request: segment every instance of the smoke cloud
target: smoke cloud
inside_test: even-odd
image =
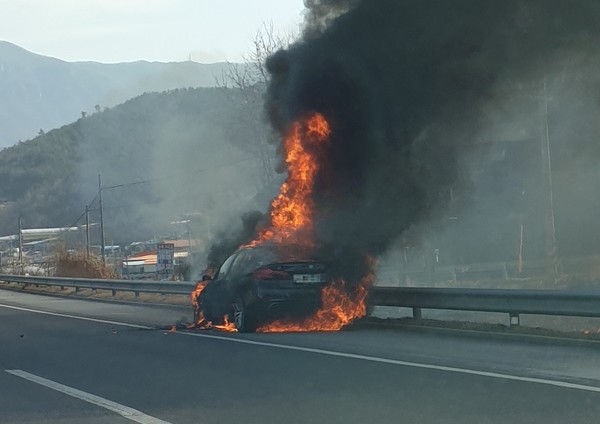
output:
[[[464,157],[476,140],[486,107],[501,84],[513,86],[542,80],[548,72],[593,54],[600,38],[600,2],[588,0],[498,0],[494,1],[462,0],[447,2],[415,0],[312,1],[307,1],[307,26],[304,39],[286,50],[279,51],[269,58],[267,67],[272,76],[266,107],[274,127],[283,133],[292,121],[313,111],[321,112],[331,124],[331,137],[315,186],[317,239],[327,252],[347,259],[344,264],[353,263],[358,251],[377,256],[386,251],[398,237],[410,227],[432,218],[443,208],[445,193],[465,186]]]

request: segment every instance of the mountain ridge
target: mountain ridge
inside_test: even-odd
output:
[[[180,88],[213,87],[228,65],[224,63],[204,64],[193,62],[157,62],[139,61],[106,64],[92,61],[70,62],[34,53],[7,41],[0,40],[0,98],[4,99],[0,106],[0,148],[7,147],[23,140],[29,139],[41,132],[56,128],[74,121],[85,113],[119,104],[129,99],[147,92],[158,92]]]
[[[105,186],[123,186],[114,190],[107,190],[103,202],[108,235],[118,241],[146,237],[187,211],[203,209],[205,217],[198,230],[204,233],[209,232],[211,223],[219,222],[223,216],[233,216],[242,198],[249,202],[260,186],[259,168],[253,159],[256,155],[253,143],[249,141],[244,120],[243,97],[239,90],[204,87],[141,94],[117,106],[92,113],[75,121],[0,151],[0,235],[13,234],[17,217],[22,216],[25,228],[70,226],[97,192],[97,176],[101,174]]]

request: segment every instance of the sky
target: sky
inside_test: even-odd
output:
[[[241,61],[243,55],[250,50],[252,38],[262,25],[271,23],[278,34],[298,33],[303,17],[303,0],[0,0],[0,40],[8,41],[35,53],[68,61],[92,61],[111,63],[141,60],[166,62],[191,60],[203,63],[223,61]]]

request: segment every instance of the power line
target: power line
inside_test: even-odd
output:
[[[213,171],[213,169],[199,168],[190,172],[175,174],[169,176],[138,181],[102,187],[102,190],[119,188],[132,186],[145,184],[153,182],[162,181],[173,179],[184,176],[204,173],[209,171]],[[219,165],[217,165],[217,169],[228,167],[247,161],[251,160],[254,158],[248,157],[239,160],[235,162]]]
[[[87,206],[91,208],[96,201],[97,199],[98,201],[99,196],[99,192],[97,192],[95,196],[92,200]]]
[[[80,220],[85,216],[86,212],[84,211],[74,222],[73,224],[68,227],[68,228],[75,227]]]
[[[113,189],[139,185],[146,184],[158,181],[164,181],[188,175],[199,174],[211,171],[214,172],[214,168],[210,169],[203,168],[199,168],[189,172],[181,173],[159,178],[154,178],[109,186],[103,186],[99,187],[99,190],[88,205],[87,209],[82,212],[74,221],[71,225],[67,227],[62,231],[57,234],[59,238],[68,233],[70,228],[75,227],[86,214],[90,212],[99,210],[99,208],[93,210],[92,207],[100,198],[102,189]],[[236,161],[223,164],[217,165],[217,170],[220,169],[233,166],[253,159],[252,157],[247,157]]]
[[[76,227],[79,222],[90,210],[88,207],[70,226],[66,227],[67,229],[64,230],[58,233],[58,236],[61,237],[65,234],[69,232],[68,228]],[[96,194],[96,195],[92,201],[90,202],[89,206],[93,205],[93,203],[97,200],[98,196],[98,194]]]

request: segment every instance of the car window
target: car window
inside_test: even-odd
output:
[[[249,263],[256,267],[262,266],[266,264],[277,262],[278,260],[277,254],[273,251],[269,249],[263,248],[259,248],[251,251],[251,254],[249,259]]]
[[[215,279],[219,279],[224,277],[227,275],[230,268],[237,255],[238,254],[235,254],[231,256],[224,262],[215,278]]]
[[[237,254],[237,256],[231,265],[230,272],[232,274],[239,274],[243,273],[244,269],[244,264],[248,256],[248,252],[246,251],[242,251]]]
[[[265,249],[255,249],[253,250],[248,250],[238,257],[233,265],[235,268],[234,272],[238,274],[247,274],[264,265],[275,261],[275,257],[272,253],[270,254],[265,254]]]
[[[248,272],[269,263],[277,261],[275,255],[271,252],[267,250],[263,249],[258,249],[249,253],[244,265]]]

